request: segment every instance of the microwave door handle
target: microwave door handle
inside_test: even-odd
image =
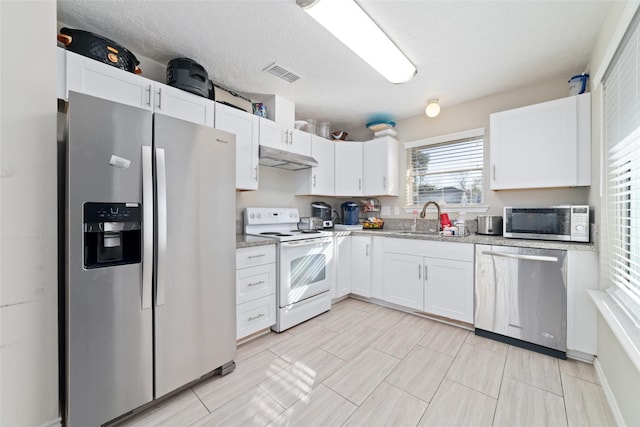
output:
[[[151,147],[142,145],[142,197],[143,201],[142,205],[143,209],[143,251],[142,274],[142,310],[151,309],[152,303],[153,243],[153,231],[154,227],[153,220],[153,187],[152,164],[152,154]]]
[[[156,306],[161,306],[165,304],[166,274],[166,267],[167,261],[166,257],[167,249],[167,206],[166,183],[165,151],[161,148],[156,148],[156,168],[157,174],[156,178],[157,190],[157,249],[158,253],[157,258],[156,283]]]
[[[482,252],[484,255],[488,255],[502,257],[517,259],[533,261],[550,262],[557,262],[559,258],[555,257],[545,256],[527,255],[515,254],[499,252],[491,251],[484,251]]]

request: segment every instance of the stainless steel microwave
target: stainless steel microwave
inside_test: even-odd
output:
[[[589,242],[590,238],[589,227],[590,208],[586,205],[567,205],[563,206],[531,207],[504,207],[503,236],[510,238],[535,239],[580,242]]]

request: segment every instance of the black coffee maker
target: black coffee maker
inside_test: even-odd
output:
[[[311,204],[312,212],[312,216],[321,218],[323,222],[323,228],[333,228],[332,213],[332,206],[324,202],[318,202],[314,202]]]

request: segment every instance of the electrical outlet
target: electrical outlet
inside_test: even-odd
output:
[[[396,206],[395,208],[394,206],[394,215],[400,215],[400,208]]]
[[[392,213],[391,212],[390,206],[382,206],[381,209],[381,216],[388,216]]]

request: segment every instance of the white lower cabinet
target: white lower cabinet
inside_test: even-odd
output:
[[[424,258],[425,267],[424,274],[425,287],[424,298],[424,311],[433,314],[473,324],[473,305],[474,263],[454,260],[431,258]]]
[[[591,355],[597,354],[597,309],[587,292],[590,289],[598,289],[598,256],[596,252],[589,251],[567,250],[567,350],[573,356],[589,360]]]
[[[336,232],[334,246],[336,261],[336,278],[333,293],[333,299],[340,298],[351,293],[352,289],[352,236],[350,236],[348,232]]]
[[[384,300],[391,303],[422,311],[424,304],[423,260],[423,256],[386,252],[384,256]]]
[[[388,302],[432,314],[473,324],[473,306],[474,284],[473,271],[474,245],[450,242],[434,242],[404,239],[385,239],[383,260],[383,299]]]
[[[241,339],[261,330],[266,329],[275,324],[276,320],[276,278],[275,245],[265,245],[256,247],[240,248],[236,250],[236,291],[237,339]]]
[[[351,263],[352,267],[351,290],[353,294],[368,298],[371,297],[371,264],[372,238],[368,236],[351,236]]]

